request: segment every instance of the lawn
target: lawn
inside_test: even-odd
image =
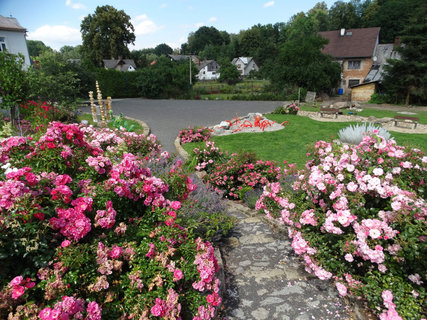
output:
[[[289,125],[285,129],[271,132],[253,133],[242,133],[231,135],[214,137],[215,144],[223,150],[239,153],[246,152],[253,152],[260,158],[264,160],[272,160],[276,161],[281,165],[285,159],[289,163],[296,163],[299,169],[303,168],[307,160],[307,153],[311,151],[315,143],[320,140],[329,141],[338,138],[338,131],[342,128],[349,126],[353,122],[321,122],[313,120],[307,117],[302,117],[290,115],[283,115],[269,114],[267,118],[278,122],[289,121]],[[392,137],[394,137],[399,145],[406,145],[422,149],[424,152],[427,151],[426,143],[427,139],[427,134],[408,134],[391,132]],[[183,144],[184,149],[191,154],[193,149],[205,145],[202,143]]]

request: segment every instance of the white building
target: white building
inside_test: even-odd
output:
[[[31,63],[26,41],[26,29],[22,27],[19,23],[16,18],[10,17],[5,17],[0,15],[0,51],[6,51],[13,54],[22,54],[25,59],[25,65],[28,67]]]
[[[248,76],[251,71],[258,71],[259,69],[252,57],[237,57],[239,58],[235,58],[232,60],[232,64],[236,66],[240,73],[242,77]]]
[[[201,62],[199,63],[201,64],[197,64],[197,67],[199,71],[197,75],[195,76],[200,80],[215,80],[219,79],[220,73],[217,72],[220,68],[219,64],[214,60],[206,60]]]

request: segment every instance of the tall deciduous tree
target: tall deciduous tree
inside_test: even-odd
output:
[[[212,45],[219,46],[223,44],[228,44],[230,40],[229,39],[228,33],[219,31],[214,27],[209,27],[203,26],[198,29],[195,33],[191,33],[188,38],[188,48],[185,49],[192,54],[197,54],[204,49],[206,45]]]
[[[171,54],[173,51],[173,49],[168,45],[164,43],[157,45],[154,49],[154,53],[158,56]]]
[[[45,45],[42,41],[36,40],[27,40],[27,46],[29,53],[30,57],[36,57],[40,55],[42,53],[47,50],[50,51],[54,50],[53,49]]]
[[[356,12],[356,8],[353,2],[348,2],[348,3],[341,1],[336,1],[332,6],[329,11],[329,20],[331,30],[336,30],[342,28],[356,28],[360,25],[359,18]]]
[[[103,59],[117,58],[120,56],[124,58],[129,56],[129,50],[127,46],[134,43],[135,39],[134,28],[128,15],[122,10],[118,10],[111,6],[106,5],[97,7],[94,14],[90,14],[84,18],[81,24],[81,31],[83,43],[82,48],[83,55],[98,65],[101,65]]]
[[[394,98],[395,102],[399,102],[404,100],[406,105],[412,102],[418,103],[427,101],[427,4],[423,0],[413,1],[417,8],[414,12],[403,32],[401,39],[402,44],[398,49],[401,55],[402,60],[391,60],[386,68],[386,73],[383,84],[390,96]]]
[[[272,69],[271,82],[278,92],[282,89],[292,87],[301,87],[319,92],[323,91],[327,91],[335,87],[340,78],[340,73],[341,69],[338,63],[332,61],[332,57],[322,54],[321,49],[327,41],[317,34],[306,36],[289,40],[284,44],[279,53],[274,70]]]

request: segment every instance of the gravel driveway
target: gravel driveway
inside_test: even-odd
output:
[[[272,112],[275,108],[284,104],[284,102],[276,101],[224,101],[220,100],[216,101],[194,100],[153,100],[136,98],[134,99],[114,99],[112,104],[113,112],[117,115],[121,113],[126,116],[144,121],[150,128],[152,133],[156,136],[163,146],[163,149],[171,152],[175,152],[174,141],[178,135],[180,130],[189,126],[208,126],[217,124],[224,120],[230,120],[237,115],[243,116],[253,112],[259,112],[261,113]],[[81,111],[90,112],[90,108],[85,108]]]

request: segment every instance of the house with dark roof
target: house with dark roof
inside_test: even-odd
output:
[[[248,76],[251,71],[257,71],[260,69],[259,68],[252,57],[237,57],[239,58],[235,58],[232,60],[232,64],[236,66],[242,77],[244,77]]]
[[[322,50],[323,53],[331,55],[336,61],[340,63],[342,70],[340,87],[344,92],[352,87],[362,83],[368,75],[376,59],[376,54],[379,43],[379,37],[380,27],[373,27],[375,28],[343,29],[331,31],[319,32],[321,36],[329,40]]]
[[[400,60],[401,58],[400,53],[396,49],[398,47],[398,43],[392,44],[378,44],[376,52],[373,58],[373,63],[369,72],[362,83],[351,87],[351,101],[369,101],[373,93],[377,91],[382,81],[384,72],[384,67],[387,63],[387,60],[390,59]]]
[[[22,54],[24,57],[26,66],[30,66],[31,63],[26,41],[26,29],[20,25],[16,18],[10,17],[5,17],[0,15],[0,51],[6,51],[13,54]]]
[[[118,58],[120,59],[105,59],[103,60],[104,66],[106,69],[114,69],[120,71],[126,72],[127,71],[135,71],[136,67],[135,63],[133,59],[124,59]]]
[[[218,71],[220,68],[219,64],[214,60],[205,60],[196,65],[198,70],[199,70],[198,74],[195,76],[200,80],[215,80],[219,79],[220,74]]]
[[[191,57],[192,62],[196,64],[196,65],[200,63],[201,62],[197,56],[195,55],[186,55],[172,54],[168,54],[168,56],[171,61],[178,62],[182,62],[187,61],[187,63],[190,57]]]

